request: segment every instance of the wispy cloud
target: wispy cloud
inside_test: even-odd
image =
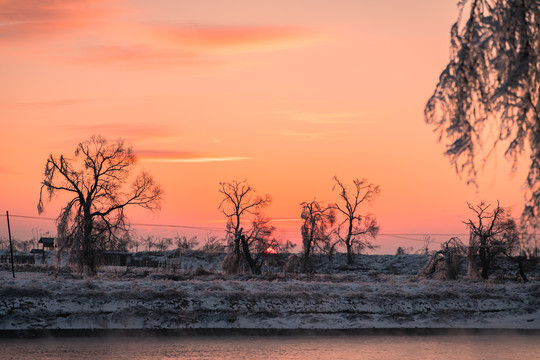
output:
[[[179,163],[198,163],[219,162],[240,161],[244,160],[248,160],[253,159],[248,157],[220,157],[214,156],[216,157],[206,157],[184,158],[169,159],[151,158],[143,158],[142,161],[153,162],[158,162]]]
[[[278,131],[274,132],[278,135],[300,139],[304,141],[311,141],[321,139],[327,134],[323,132],[306,132],[298,131],[284,130],[280,130],[282,131]]]
[[[183,26],[156,28],[155,32],[157,37],[167,41],[176,47],[197,49],[204,52],[240,50],[243,51],[268,51],[300,46],[313,42],[318,36],[314,31],[296,27],[276,26],[223,26],[201,25],[199,26]]]
[[[69,30],[74,30],[96,25],[103,19],[114,12],[106,5],[114,1],[108,0],[72,0],[68,1],[48,0],[0,0],[0,40],[18,40],[57,33],[65,34]]]
[[[291,26],[241,26],[206,24],[196,25],[175,25],[167,26],[142,23],[118,16],[135,11],[135,5],[122,3],[118,6],[119,0],[0,0],[0,42],[15,42],[39,47],[42,42],[25,41],[57,36],[62,38],[75,36],[78,41],[71,41],[55,56],[62,56],[72,63],[82,64],[105,65],[126,64],[145,67],[168,65],[209,65],[219,64],[225,61],[224,56],[241,52],[274,51],[308,45],[321,39],[321,35],[312,29],[307,29]],[[35,52],[41,56],[45,53]],[[83,32],[77,30],[88,30]]]
[[[225,62],[223,55],[233,54],[239,52],[274,51],[292,47],[304,45],[313,40],[314,35],[306,30],[286,27],[212,26],[183,26],[163,28],[146,25],[142,28],[143,33],[154,34],[154,41],[138,44],[126,44],[88,47],[81,50],[72,62],[79,63],[104,64],[126,63],[138,66],[161,65],[215,65]]]
[[[197,163],[220,162],[251,160],[252,158],[248,157],[232,156],[222,156],[203,154],[193,152],[171,151],[146,150],[136,152],[138,156],[142,161],[149,162],[178,163]]]
[[[287,111],[281,112],[282,116],[291,121],[296,121],[313,123],[320,124],[348,124],[364,122],[369,122],[361,119],[362,115],[360,113],[348,112],[309,112]]]
[[[105,64],[128,63],[135,65],[161,65],[165,64],[176,65],[180,64],[184,65],[188,65],[216,63],[216,60],[212,60],[204,57],[204,55],[193,52],[155,47],[147,44],[139,44],[135,45],[118,45],[89,47],[81,50],[80,54],[71,59],[73,63]]]
[[[20,56],[23,45],[28,53],[57,59],[60,57],[73,64],[119,66],[125,66],[133,68],[155,68],[163,66],[199,66],[218,65],[228,61],[227,56],[243,53],[276,51],[309,45],[322,39],[321,33],[315,30],[291,26],[267,26],[198,24],[194,25],[177,24],[168,26],[137,22],[133,18],[120,16],[136,11],[136,5],[116,0],[0,0],[0,42],[10,42],[18,44],[17,52]],[[40,41],[51,38],[64,40],[64,47],[57,47],[58,52],[50,52],[47,43]]]

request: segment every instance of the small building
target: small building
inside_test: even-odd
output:
[[[102,259],[103,261],[103,265],[110,266],[130,266],[132,261],[132,254],[128,252],[124,251],[114,251],[108,250],[110,251],[105,251],[101,252]]]
[[[41,237],[38,242],[38,244],[42,244],[42,250],[48,249],[49,250],[55,249],[54,248],[54,239],[56,238],[50,237]]]
[[[34,259],[34,255],[26,254],[28,253],[18,252],[14,252],[13,259],[15,264],[33,264],[35,263]],[[11,262],[11,255],[9,250],[0,250],[0,263],[10,264]]]

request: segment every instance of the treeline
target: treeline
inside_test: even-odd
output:
[[[93,136],[78,144],[74,158],[50,155],[46,163],[37,210],[44,211],[44,204],[60,192],[73,196],[62,209],[57,219],[57,240],[59,253],[67,253],[80,271],[91,275],[96,274],[99,254],[105,251],[142,247],[164,250],[172,246],[178,249],[195,248],[198,239],[184,237],[155,239],[148,237],[133,241],[125,211],[127,206],[137,206],[152,211],[160,209],[163,193],[152,177],[144,171],[137,173],[133,171],[136,159],[133,149],[121,140],[111,143],[100,136]],[[299,204],[301,246],[296,255],[288,257],[284,271],[302,273],[315,271],[312,258],[314,254],[325,254],[331,257],[340,247],[346,251],[348,266],[353,265],[354,255],[376,247],[375,240],[380,228],[375,216],[365,211],[364,207],[380,195],[380,188],[366,179],[355,178],[348,185],[335,176],[333,180],[334,201],[325,202],[310,198]],[[272,200],[269,194],[259,194],[245,179],[219,183],[218,190],[222,198],[218,206],[227,221],[223,243],[217,239],[209,240],[202,247],[222,247],[227,253],[221,268],[228,274],[248,273],[259,274],[263,263],[271,254],[288,253],[295,246],[290,241],[276,237],[275,227],[264,212]],[[513,257],[519,264],[530,257],[530,251],[520,245],[524,243],[515,222],[499,204],[494,208],[488,204],[481,203],[475,206],[468,204],[474,216],[465,223],[471,234],[468,246],[469,258],[478,260],[481,277],[487,278],[494,259],[499,256]]]

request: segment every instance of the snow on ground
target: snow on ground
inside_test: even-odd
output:
[[[415,275],[428,258],[417,255],[393,256],[373,256],[358,257],[357,267],[346,269],[339,258],[331,265],[324,265],[325,273],[300,275],[272,273],[257,276],[245,275],[227,276],[216,270],[162,270],[139,268],[112,267],[104,269],[96,278],[87,278],[66,272],[44,267],[41,272],[29,271],[17,273],[14,280],[6,266],[0,272],[0,330],[75,329],[175,329],[198,328],[311,329],[412,328],[487,328],[540,329],[540,277],[533,275],[528,283],[520,283],[513,277],[494,276],[487,281],[462,277],[454,281],[435,280],[420,278]],[[18,270],[31,270],[39,267],[28,266]]]

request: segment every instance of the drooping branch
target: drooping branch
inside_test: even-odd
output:
[[[433,127],[441,142],[446,144],[446,153],[459,175],[465,175],[468,183],[476,185],[477,171],[480,163],[484,163],[499,145],[505,146],[505,157],[512,162],[512,172],[516,171],[518,160],[525,151],[530,153],[529,171],[525,184],[525,206],[521,218],[522,225],[536,227],[540,225],[540,16],[540,2],[536,0],[460,0],[458,19],[451,29],[450,61],[441,74],[437,85],[424,110],[426,122]]]
[[[151,210],[159,210],[162,196],[162,191],[149,174],[142,172],[129,184],[130,174],[136,161],[131,148],[126,148],[122,140],[112,143],[99,136],[94,136],[78,145],[73,159],[68,159],[63,156],[57,158],[50,154],[46,164],[38,206],[40,213],[44,210],[43,189],[47,192],[49,201],[57,193],[69,192],[76,195],[61,212],[57,220],[59,238],[63,241],[65,249],[71,248],[79,254],[79,264],[91,273],[95,273],[95,251],[110,248],[114,248],[124,233],[128,231],[128,224],[124,209],[129,206],[136,206]]]
[[[333,250],[336,245],[332,241],[330,228],[335,224],[335,210],[332,205],[328,205],[313,199],[311,202],[303,202],[300,204],[301,208],[301,218],[303,222],[301,229],[303,251],[300,261],[300,272],[306,272],[311,271],[311,255],[316,250],[324,252]]]

